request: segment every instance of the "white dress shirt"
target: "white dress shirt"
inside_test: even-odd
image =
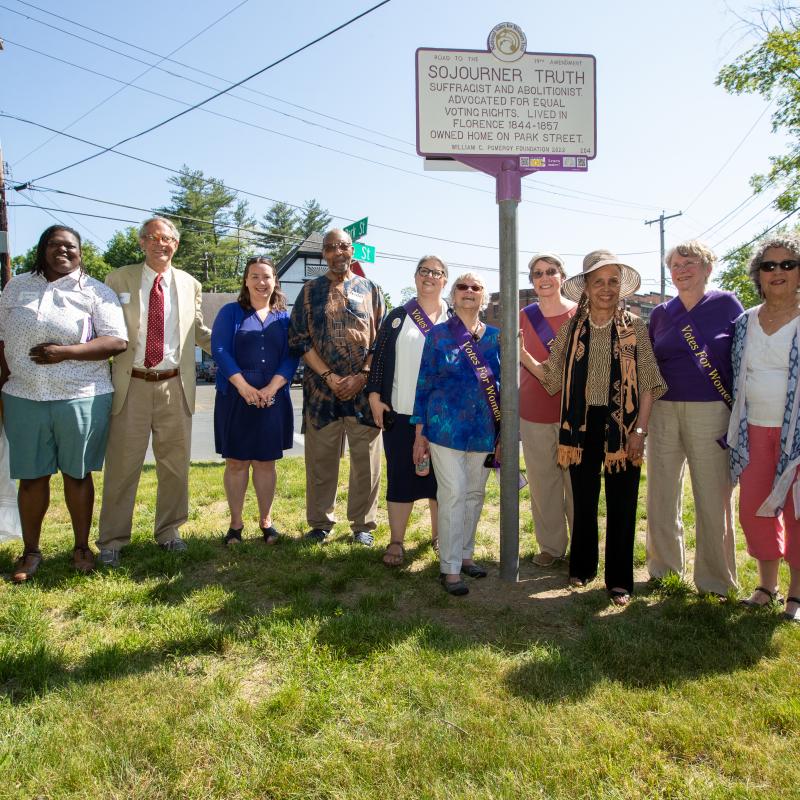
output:
[[[157,273],[145,264],[142,271],[142,281],[140,291],[140,322],[133,368],[144,369],[150,294],[157,275],[161,275],[164,304],[164,359],[150,369],[161,371],[178,368],[180,363],[180,343],[177,289],[175,285],[174,274],[171,267],[162,273]]]

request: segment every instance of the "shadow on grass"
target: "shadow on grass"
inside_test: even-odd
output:
[[[337,534],[323,548],[286,537],[277,547],[267,547],[256,539],[229,549],[210,539],[190,538],[187,554],[167,554],[140,538],[125,549],[122,569],[81,578],[70,571],[68,553],[47,560],[32,586],[16,587],[13,592],[68,593],[60,612],[68,621],[101,634],[70,663],[49,634],[46,626],[0,651],[0,691],[17,704],[70,683],[88,683],[149,672],[180,658],[223,652],[230,644],[247,646],[280,627],[313,624],[315,642],[343,661],[359,662],[411,638],[424,649],[450,653],[487,645],[520,657],[505,679],[510,692],[546,703],[584,698],[601,681],[614,681],[633,688],[666,686],[750,667],[773,652],[772,637],[779,620],[774,614],[747,611],[694,596],[640,596],[624,611],[610,611],[604,590],[565,593],[566,570],[537,570],[523,563],[520,584],[501,583],[496,564],[490,566],[490,578],[472,582],[469,598],[449,598],[438,584],[438,566],[426,541],[408,542],[406,569],[388,570],[381,562],[382,548],[353,547],[347,534]],[[109,642],[102,625],[116,625],[114,614],[135,627],[138,613],[153,635]],[[20,618],[13,629],[20,632],[46,619],[48,611],[32,609],[29,623]],[[0,620],[0,635],[9,633]]]

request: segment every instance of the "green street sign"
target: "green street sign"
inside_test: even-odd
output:
[[[344,227],[343,230],[349,234],[353,242],[365,236],[367,232],[368,222],[368,218],[366,217],[361,219],[350,225]]]
[[[362,262],[371,263],[375,263],[375,257],[376,247],[367,245],[357,242],[353,242],[354,254],[354,259]]]

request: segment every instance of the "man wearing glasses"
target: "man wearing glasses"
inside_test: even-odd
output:
[[[139,244],[146,257],[144,263],[126,266],[111,272],[105,281],[120,297],[130,343],[126,352],[114,359],[112,369],[114,396],[105,465],[103,496],[97,541],[100,563],[111,568],[119,565],[120,550],[130,542],[136,492],[151,433],[158,485],[153,536],[162,549],[177,552],[187,549],[178,529],[188,518],[188,479],[190,455],[192,415],[195,404],[195,344],[210,352],[210,331],[203,323],[201,307],[201,285],[191,275],[172,266],[172,259],[178,247],[180,234],[172,222],[159,216],[146,220],[139,230]]]
[[[293,355],[304,358],[306,367],[303,379],[303,432],[305,436],[306,494],[307,518],[310,529],[304,537],[311,542],[323,543],[336,522],[333,515],[338,481],[339,462],[346,437],[350,453],[350,470],[347,511],[355,543],[372,546],[375,526],[380,475],[380,431],[374,424],[366,392],[372,348],[385,313],[385,302],[381,289],[369,280],[354,273],[353,248],[350,236],[343,230],[333,229],[324,234],[323,255],[328,266],[327,274],[305,283],[293,306],[289,331],[289,346]]]

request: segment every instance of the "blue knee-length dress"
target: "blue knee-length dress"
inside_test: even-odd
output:
[[[254,310],[245,310],[237,303],[229,303],[220,310],[212,328],[212,352],[218,367],[214,419],[216,451],[224,457],[245,460],[270,461],[280,459],[284,451],[293,446],[294,420],[289,388],[299,360],[289,355],[287,335],[290,315],[285,311],[270,312],[263,322]],[[267,385],[277,373],[288,381],[275,395],[275,403],[269,407],[260,408],[248,405],[228,379],[239,372],[249,384],[258,389]]]

